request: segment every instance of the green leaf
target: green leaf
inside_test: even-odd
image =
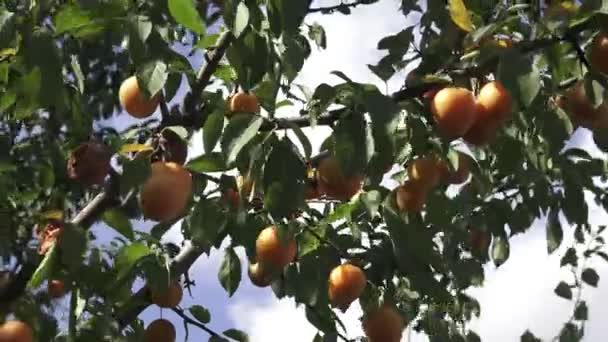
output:
[[[304,182],[306,175],[306,169],[303,161],[295,151],[295,147],[287,138],[276,143],[271,150],[264,168],[263,184],[264,188],[264,205],[275,218],[286,217],[294,212],[304,200]]]
[[[188,219],[188,224],[190,236],[195,243],[197,245],[208,251],[215,243],[219,233],[223,230],[227,222],[227,218],[221,207],[215,202],[204,200],[202,200],[197,203]]]
[[[240,84],[245,91],[252,89],[257,83],[261,81],[269,68],[268,65],[270,59],[268,55],[269,48],[266,39],[252,30],[248,30],[241,35],[228,49],[226,55],[231,65],[236,72]]]
[[[85,77],[83,73],[79,62],[76,55],[72,55],[71,58],[71,64],[73,72],[75,77],[78,90],[81,94],[84,94],[84,91]]]
[[[494,264],[498,267],[504,263],[508,259],[509,255],[509,243],[507,239],[500,237],[494,237],[492,245],[492,257]]]
[[[599,280],[599,276],[597,272],[593,269],[589,268],[587,268],[582,272],[581,276],[582,280],[589,285],[595,287],[597,287]]]
[[[292,133],[295,134],[298,139],[304,150],[305,155],[306,159],[310,158],[312,154],[312,146],[307,136],[300,127],[291,121],[289,120],[281,120],[279,119],[281,122],[290,128]]]
[[[562,258],[560,264],[562,267],[566,265],[571,265],[575,267],[578,265],[578,261],[576,249],[570,246]]]
[[[308,37],[316,43],[319,48],[325,49],[327,46],[327,39],[324,27],[317,23],[313,23],[313,24],[309,26]]]
[[[367,163],[371,160],[374,150],[373,140],[370,135],[369,129],[362,115],[356,113],[352,113],[339,120],[334,130],[334,138],[335,144],[332,152],[339,162],[344,175],[349,176],[361,172],[367,167]]]
[[[453,22],[464,31],[469,32],[473,30],[473,25],[469,14],[463,0],[449,0],[449,11]]]
[[[469,331],[466,336],[466,342],[481,342],[481,339],[478,334],[477,334],[473,331]]]
[[[155,60],[157,61],[152,61],[145,64],[138,70],[137,75],[138,82],[146,94],[151,97],[159,93],[159,91],[163,89],[168,77],[168,73],[166,64],[159,60]]]
[[[546,228],[547,244],[548,253],[551,254],[560,246],[563,239],[563,232],[559,218],[559,211],[553,208],[548,215]]]
[[[125,158],[122,165],[123,169],[119,184],[120,184],[120,190],[122,194],[126,194],[133,189],[143,184],[148,178],[150,174],[150,165],[148,161],[143,158],[138,158],[131,160]]]
[[[498,68],[498,78],[512,95],[523,106],[528,107],[534,100],[540,91],[541,87],[541,82],[540,73],[537,67],[531,58],[520,53],[514,50],[510,50],[500,57]]]
[[[574,313],[574,317],[576,320],[583,321],[588,320],[588,308],[585,301],[581,301],[576,307]]]
[[[230,168],[226,165],[226,161],[223,154],[218,152],[213,152],[197,157],[191,160],[186,164],[186,168],[187,168],[195,172],[203,173],[206,172],[219,172],[226,171]]]
[[[223,136],[221,142],[222,151],[226,157],[226,163],[230,165],[235,161],[239,153],[242,149],[258,132],[263,122],[262,117],[244,114],[238,114],[232,118],[226,128]]]
[[[240,2],[237,7],[234,25],[233,34],[237,39],[248,25],[250,16],[249,9],[244,2]]]
[[[91,37],[100,33],[104,30],[105,23],[96,16],[93,11],[84,10],[77,6],[70,4],[61,8],[54,17],[55,25],[55,34],[58,35],[66,33],[69,33],[75,37],[80,38]]]
[[[0,10],[0,46],[4,47],[8,46],[10,42],[14,39],[15,25],[15,14],[9,11],[4,10]]]
[[[224,114],[219,111],[215,111],[209,115],[206,120],[203,129],[203,145],[205,152],[209,153],[213,151],[219,140],[221,136],[224,125]]]
[[[310,56],[311,50],[308,40],[302,35],[298,34],[299,35],[287,36],[283,36],[284,51],[281,57],[284,73],[290,83],[295,79],[302,68],[306,59]]]
[[[521,335],[520,341],[523,342],[542,342],[541,339],[540,339],[536,337],[528,330],[527,329],[525,333]]]
[[[168,0],[169,12],[178,23],[198,34],[201,35],[205,32],[205,26],[203,21],[200,16],[194,4],[193,0]]]
[[[40,286],[45,279],[47,279],[50,272],[53,266],[58,249],[58,245],[56,242],[47,252],[45,256],[36,269],[33,274],[28,283],[27,287],[30,289],[34,289]]]
[[[572,298],[572,291],[570,287],[566,282],[562,281],[561,281],[554,290],[555,294],[565,299],[571,300]]]
[[[145,43],[152,31],[153,25],[149,17],[143,16],[134,16],[131,20],[132,29],[141,43]]]
[[[211,318],[211,316],[209,310],[199,305],[193,305],[189,310],[193,317],[203,324],[206,324],[210,322]]]
[[[243,342],[247,342],[250,340],[249,339],[248,335],[244,332],[240,330],[234,329],[228,329],[223,332],[224,335],[236,341]]]
[[[127,238],[132,241],[134,238],[134,234],[132,225],[129,219],[121,210],[117,209],[110,209],[105,211],[102,218],[104,222],[121,234]]]
[[[302,22],[307,13],[309,4],[308,0],[268,0],[268,19],[272,33],[278,38],[283,32],[290,34],[297,33]]]
[[[117,254],[115,260],[115,269],[117,270],[116,281],[118,284],[126,276],[130,273],[135,265],[143,258],[151,254],[151,251],[147,245],[142,242],[136,242],[129,245],[124,246]]]
[[[325,237],[325,231],[326,225],[320,225],[309,227],[297,236],[298,244],[298,255],[300,259],[308,254],[313,252],[317,250],[322,245],[318,237],[317,237],[312,233],[310,231],[321,237]]]
[[[59,247],[61,251],[60,255],[62,264],[66,266],[71,271],[76,271],[82,264],[87,247],[87,235],[85,229],[73,225],[67,224],[63,227],[61,239],[59,239]]]
[[[586,73],[584,80],[584,90],[586,97],[589,101],[591,105],[595,108],[599,107],[604,101],[604,96],[605,90],[601,83],[596,78],[592,73]]]
[[[241,279],[241,267],[240,260],[235,252],[233,248],[227,248],[225,252],[224,258],[221,264],[218,276],[220,282],[223,287],[226,291],[230,297],[234,294],[238,287],[240,283]]]
[[[319,330],[325,333],[329,333],[336,332],[336,327],[330,310],[328,306],[317,306],[313,307],[309,306],[306,306],[305,314],[308,321]]]

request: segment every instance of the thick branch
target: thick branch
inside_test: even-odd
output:
[[[201,101],[202,92],[209,84],[212,76],[219,64],[229,46],[235,37],[228,30],[219,37],[216,45],[208,51],[205,55],[206,64],[203,65],[197,74],[196,82],[191,85],[191,91],[183,100],[184,116],[169,116],[163,117],[163,125],[180,125],[188,127],[201,127],[204,121],[203,112],[196,107]]]
[[[148,287],[144,286],[132,296],[131,302],[127,304],[127,309],[123,312],[119,313],[118,322],[121,329],[128,325],[132,321],[138,317],[151,303],[149,299]],[[171,264],[171,274],[173,279],[177,278],[181,275],[187,272],[197,259],[203,254],[203,250],[188,242],[186,242],[187,244],[173,260]]]

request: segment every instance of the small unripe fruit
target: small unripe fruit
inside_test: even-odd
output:
[[[318,165],[317,172],[317,182],[319,192],[333,198],[344,201],[350,200],[355,194],[361,190],[363,180],[363,176],[359,174],[355,174],[347,176],[344,174],[338,161],[338,160],[332,157],[328,157],[321,160]]]
[[[248,275],[252,283],[253,284],[258,287],[266,287],[271,284],[273,279],[271,273],[266,270],[258,263],[254,263],[249,266],[248,271]]]
[[[329,275],[328,288],[329,299],[332,306],[336,307],[343,311],[346,311],[352,302],[359,298],[365,288],[367,279],[364,272],[357,266],[350,264],[343,264],[333,269]]]
[[[591,45],[590,57],[590,61],[593,67],[597,70],[603,73],[608,74],[608,34],[605,32],[600,32],[594,39]]]
[[[244,112],[249,113],[255,113],[259,112],[259,103],[256,95],[252,93],[240,92],[228,98],[228,108],[230,113]]]
[[[170,284],[168,288],[163,291],[161,291],[153,287],[150,288],[151,301],[155,304],[162,308],[173,308],[177,306],[181,302],[183,295],[183,291],[178,281],[175,281]]]
[[[439,166],[439,162],[437,158],[433,156],[426,156],[415,160],[411,163],[407,170],[409,178],[412,182],[416,182],[422,187],[426,189],[431,189],[438,185],[440,179]]]
[[[402,212],[420,212],[425,204],[427,196],[427,190],[414,182],[410,181],[406,181],[405,183],[396,189],[395,194],[396,198],[396,202],[398,209]]]
[[[89,142],[80,145],[74,150],[70,154],[67,165],[67,171],[68,177],[86,185],[97,185],[102,184],[105,178],[111,170],[111,165],[110,163],[111,155],[107,149],[103,144],[93,142]]]
[[[154,113],[157,108],[160,101],[160,96],[157,94],[148,99],[140,88],[136,76],[133,76],[126,79],[121,85],[119,91],[119,101],[124,110],[133,117],[142,119],[148,117]]]
[[[177,217],[184,212],[192,191],[192,178],[190,173],[180,165],[172,162],[156,162],[151,165],[151,172],[149,177],[143,186],[139,196],[140,206],[145,217],[151,219],[158,221],[166,221]]]
[[[50,280],[48,283],[48,293],[51,298],[59,298],[63,297],[66,293],[65,285],[63,281],[59,280]]]
[[[0,342],[34,342],[34,335],[33,331],[30,326],[26,323],[21,321],[15,320],[10,320],[12,321],[7,321],[0,326]]]
[[[363,329],[370,342],[399,342],[401,339],[403,330],[405,327],[405,323],[403,318],[393,306],[384,305],[367,313],[362,322]]]
[[[289,238],[285,241],[280,240],[278,229],[274,226],[269,226],[260,232],[256,241],[256,257],[258,262],[266,269],[271,272],[282,269],[294,260],[297,251],[297,247],[295,239]]]
[[[476,118],[475,103],[475,99],[472,92],[464,88],[449,87],[441,90],[434,96],[431,102],[431,111],[435,119],[439,131],[446,139],[455,139],[464,135],[473,124]]]
[[[169,321],[165,319],[157,319],[149,324],[144,333],[144,342],[175,342],[176,338],[176,331],[174,325]]]

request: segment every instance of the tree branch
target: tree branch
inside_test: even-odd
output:
[[[119,313],[117,317],[118,322],[121,329],[127,326],[132,321],[138,317],[140,313],[144,311],[151,304],[149,297],[148,287],[144,286],[133,295],[130,301],[126,305],[124,312]],[[204,251],[187,240],[186,245],[172,261],[170,267],[172,278],[175,279],[189,270],[196,260],[202,255]]]
[[[377,0],[358,0],[358,1],[347,3],[342,2],[338,5],[325,7],[309,8],[308,13],[312,13],[319,12],[323,14],[330,14],[336,11],[347,11],[351,8],[358,7],[356,6],[367,4],[371,4],[377,2]]]
[[[191,90],[184,99],[183,104],[183,110],[184,114],[181,116],[173,116],[163,117],[162,125],[165,126],[179,125],[189,127],[198,127],[202,126],[204,119],[203,115],[204,111],[197,109],[197,105],[201,102],[202,91],[210,82],[212,76],[219,64],[229,46],[235,38],[230,31],[225,31],[219,38],[215,46],[209,49],[205,55],[206,63],[198,70],[196,82],[191,85]]]
[[[106,184],[104,190],[92,199],[69,223],[80,227],[87,230],[103,213],[107,209],[118,203],[117,196],[119,189],[119,176],[112,168],[109,179]],[[22,266],[21,270],[16,275],[12,275],[8,283],[0,289],[0,303],[9,303],[15,300],[23,294],[28,283],[37,267],[39,261],[33,263],[29,262]]]
[[[212,336],[221,337],[222,335],[209,328],[205,325],[187,316],[185,312],[182,309],[174,308],[171,310],[174,312],[179,316],[186,322],[189,324],[193,325],[203,330]]]

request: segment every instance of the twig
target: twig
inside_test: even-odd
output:
[[[571,43],[577,54],[577,56],[580,62],[583,63],[588,70],[591,70],[591,66],[585,55],[585,53],[578,42],[576,35],[569,33],[568,32],[565,36],[566,40]]]
[[[121,329],[128,325],[133,320],[151,304],[148,293],[148,288],[144,286],[134,294],[129,302],[124,306],[127,308],[117,314],[117,319]],[[175,258],[171,261],[171,271],[170,273],[174,279],[187,272],[197,259],[205,251],[189,242],[186,242],[186,245]]]
[[[338,253],[341,257],[345,259],[349,259],[351,257],[350,256],[347,252],[343,250],[332,241],[321,236],[310,228],[309,226],[305,226],[304,229],[305,230],[315,237],[319,241],[328,245],[338,252]]]
[[[330,14],[336,11],[343,9],[353,8],[357,6],[370,3],[372,1],[369,1],[365,2],[360,0],[350,3],[344,3],[342,2],[338,5],[325,7],[309,8],[308,12],[311,13],[320,12],[324,14]]]
[[[222,335],[209,328],[205,325],[187,316],[185,312],[181,309],[177,308],[173,308],[172,311],[174,312],[184,320],[184,321],[201,329],[208,333],[210,335],[218,337],[221,337]]]

